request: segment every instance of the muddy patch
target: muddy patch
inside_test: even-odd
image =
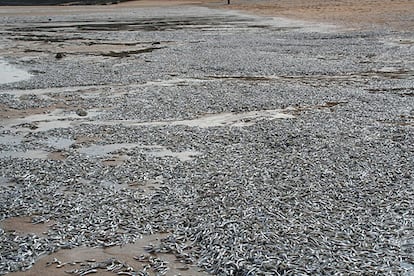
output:
[[[27,29],[6,33],[21,46],[17,48],[8,48],[8,50],[25,56],[29,53],[40,55],[52,55],[58,60],[65,58],[73,59],[79,57],[99,56],[119,58],[123,58],[146,53],[150,53],[156,50],[165,48],[174,41],[121,41],[105,40],[98,38],[88,38],[88,36],[65,34],[67,35],[58,35],[56,30],[47,28],[46,26],[38,26],[31,29]],[[47,73],[43,71],[34,70],[32,74],[42,74]],[[68,31],[63,28],[59,30],[63,32]]]
[[[67,110],[70,108],[69,107],[62,103],[58,103],[60,104],[51,104],[47,106],[43,107],[37,107],[21,109],[17,109],[1,104],[0,105],[0,119],[6,119],[4,120],[13,119],[20,119],[16,121],[25,121],[20,118],[27,118],[29,119],[34,115],[44,116],[53,112],[62,112],[63,110]],[[22,93],[22,96],[27,95]]]
[[[45,131],[58,128],[68,128],[73,126],[76,122],[80,122],[88,120],[92,117],[96,116],[102,112],[101,110],[93,109],[85,111],[85,114],[79,114],[79,110],[71,110],[58,108],[51,111],[49,109],[45,109],[49,113],[38,113],[41,111],[37,109],[33,110],[20,111],[19,114],[20,116],[16,118],[9,118],[4,120],[3,124],[7,129],[11,129],[28,128],[35,132]]]
[[[97,136],[92,136],[80,135],[75,137],[75,142],[77,145],[92,144],[97,142],[102,138],[100,138]]]
[[[89,274],[102,275],[142,275],[138,272],[144,271],[149,275],[180,275],[184,276],[197,275],[209,275],[201,271],[194,265],[183,263],[176,259],[174,255],[157,252],[148,252],[152,247],[159,244],[169,234],[153,234],[155,235],[144,236],[134,243],[117,246],[101,248],[96,248],[82,247],[70,249],[64,249],[44,257],[40,258],[30,270],[23,272],[16,272],[8,274],[16,276],[22,275],[26,276],[33,275],[54,275],[58,276],[69,275],[85,275]]]
[[[10,119],[23,118],[31,115],[42,114],[51,110],[51,109],[55,108],[54,106],[44,107],[35,108],[17,109],[11,108],[7,106],[0,104],[0,119]]]
[[[63,151],[54,151],[50,153],[47,156],[48,159],[56,161],[61,161],[65,160],[68,156],[68,153],[67,153]]]
[[[50,227],[55,223],[50,221],[35,223],[33,221],[33,217],[27,216],[22,217],[14,217],[8,218],[0,222],[0,226],[4,231],[9,232],[15,232],[19,234],[34,234],[40,236],[45,236]]]

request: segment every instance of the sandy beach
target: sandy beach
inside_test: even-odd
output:
[[[0,15],[0,275],[268,275],[377,274],[410,275],[414,272],[413,244],[414,214],[414,139],[414,35],[413,0],[325,1],[285,0],[241,1],[192,0],[154,1],[129,1],[114,5],[62,6],[1,6]]]
[[[137,1],[131,0],[114,5],[84,6],[76,12],[106,11],[126,8],[147,7],[156,7],[186,5],[192,5],[243,11],[252,14],[267,16],[285,17],[289,18],[331,23],[336,23],[347,26],[356,28],[366,27],[364,28],[379,26],[393,28],[402,31],[407,31],[414,28],[412,16],[412,11],[414,8],[414,3],[409,0],[389,0],[381,1],[377,0],[361,1],[353,0],[331,1],[317,0],[319,1],[293,0],[281,0],[277,1],[263,0],[247,1],[249,0],[232,0],[228,6],[227,1],[207,0],[141,0]],[[2,13],[13,14],[29,10],[37,14],[56,14],[65,13],[65,10],[73,11],[74,8],[61,6],[57,7],[43,6],[23,9],[16,7],[2,7]]]
[[[316,0],[318,1],[295,0],[282,0],[280,1],[232,1],[231,8],[268,16],[276,16],[292,18],[296,18],[313,21],[336,23],[356,28],[363,26],[364,28],[378,26],[394,28],[404,32],[414,28],[411,11],[414,9],[414,3],[409,0],[396,1],[390,0],[380,1],[376,0],[362,1],[352,0],[332,1]]]

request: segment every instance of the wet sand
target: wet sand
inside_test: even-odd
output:
[[[39,236],[44,236],[44,235],[48,230],[50,226],[54,224],[54,222],[52,221],[37,223],[32,223],[32,217],[13,217],[8,219],[7,219],[0,222],[0,227],[5,231],[16,232],[20,234],[35,234]]]
[[[176,262],[173,255],[160,253],[156,254],[148,254],[143,247],[153,244],[158,244],[163,237],[164,239],[167,235],[158,234],[144,237],[131,244],[127,244],[123,246],[118,246],[94,248],[82,247],[71,249],[62,249],[55,253],[41,257],[29,271],[21,272],[16,272],[7,274],[13,276],[37,276],[41,275],[48,276],[56,276],[79,275],[75,273],[68,273],[68,271],[74,271],[88,265],[92,266],[101,262],[112,262],[113,259],[115,264],[123,263],[137,270],[141,269],[149,262],[143,257],[153,258],[157,257],[159,259],[167,262],[168,271],[168,275],[174,275],[189,276],[196,275],[205,276],[209,274],[201,272],[197,267],[183,263]],[[94,274],[108,276],[117,275],[116,271],[109,271],[97,268]],[[147,272],[152,276],[159,275],[150,269]]]

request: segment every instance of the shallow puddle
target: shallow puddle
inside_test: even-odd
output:
[[[23,136],[16,134],[14,135],[0,135],[0,145],[17,145],[21,143],[23,139]]]
[[[0,158],[18,158],[37,159],[48,159],[50,153],[46,151],[42,150],[29,150],[25,151],[1,151],[0,154]]]
[[[102,113],[102,111],[97,109],[85,110],[86,115],[82,116],[78,115],[76,111],[70,111],[62,109],[56,109],[51,112],[44,114],[34,114],[26,116],[22,118],[11,119],[7,119],[2,122],[2,125],[7,129],[24,128],[28,126],[32,132],[36,132],[47,131],[52,129],[61,128],[68,128],[72,127],[76,123],[83,122],[89,119]]]
[[[29,78],[33,76],[32,75],[28,73],[28,72],[11,65],[5,61],[1,59],[0,60],[0,84],[4,84],[9,83],[21,81],[31,79]]]
[[[6,150],[0,151],[0,157],[20,158],[37,159],[41,159],[62,160],[66,158],[66,154],[63,150],[69,149],[69,148],[75,141],[67,138],[49,137],[48,139],[37,142],[48,147],[52,147],[54,150],[39,149],[33,150]],[[0,145],[7,145],[11,146],[18,145],[24,142],[22,135],[17,134],[15,135],[6,135],[0,136]]]

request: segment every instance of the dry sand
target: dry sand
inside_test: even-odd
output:
[[[231,4],[227,6],[227,0],[220,1],[214,0],[140,0],[124,2],[116,5],[82,6],[58,6],[22,7],[2,7],[0,14],[9,15],[23,14],[40,15],[80,13],[112,11],[118,9],[127,9],[133,7],[155,7],[185,5],[199,5],[214,8],[220,8],[236,10],[258,15],[292,18],[313,21],[327,22],[340,24],[355,28],[362,27],[370,27],[381,26],[403,31],[414,28],[414,23],[412,16],[414,9],[414,1],[410,0],[317,0],[310,1],[306,0],[256,0],[252,1],[248,0],[231,0]]]
[[[220,1],[212,0],[159,0],[153,1],[149,0],[125,2],[118,5],[119,7],[136,6],[146,6],[181,5],[185,4],[200,5],[204,5],[210,7],[231,9],[259,15],[270,16],[284,17],[314,21],[338,23],[353,27],[384,26],[401,30],[405,30],[410,28],[414,28],[414,22],[411,17],[414,11],[414,1],[408,0],[366,0],[362,1],[358,0],[287,0],[231,0],[231,4],[227,6],[227,0]]]

